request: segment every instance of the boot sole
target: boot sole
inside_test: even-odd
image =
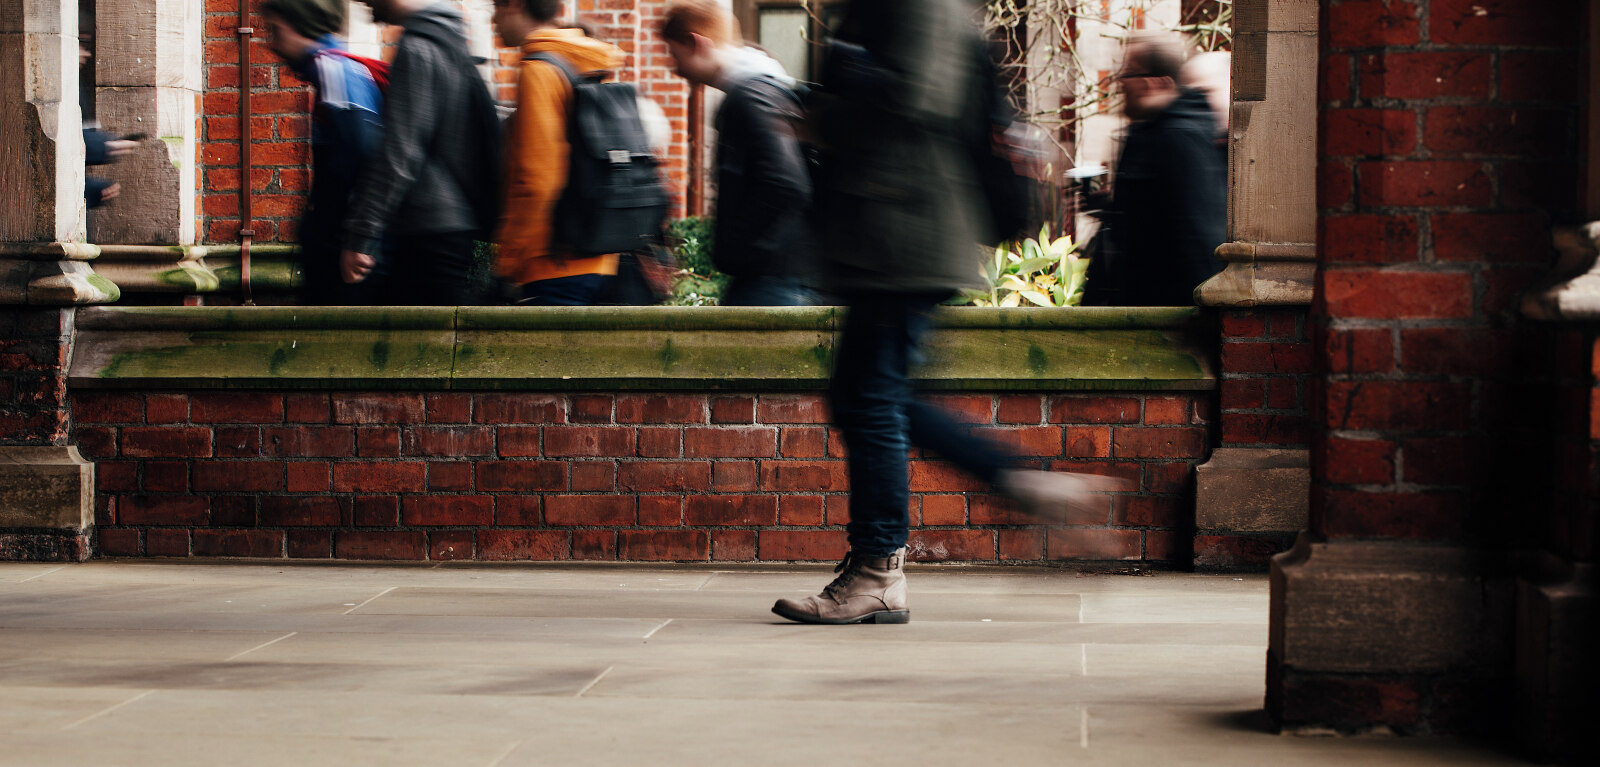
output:
[[[796,614],[791,614],[781,611],[776,606],[771,610],[776,615],[795,622],[810,624],[833,625],[844,625],[868,623],[879,624],[909,624],[909,610],[887,611],[880,611],[849,619],[824,619],[819,617]]]

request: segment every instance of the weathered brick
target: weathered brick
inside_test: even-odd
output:
[[[261,426],[219,426],[214,431],[214,452],[217,457],[229,457],[233,458],[256,457],[262,455]]]
[[[188,462],[170,461],[148,461],[143,464],[144,479],[143,486],[146,491],[157,492],[183,492],[188,490],[188,481],[190,468]]]
[[[1362,55],[1359,60],[1361,96],[1365,99],[1429,99],[1443,97],[1464,97],[1482,99],[1489,95],[1492,85],[1492,55],[1486,52],[1437,51],[1421,52],[1394,51]]]
[[[473,420],[478,424],[528,424],[565,423],[565,402],[559,396],[534,394],[475,394]]]
[[[157,557],[187,557],[191,555],[191,535],[189,530],[150,530],[145,533],[145,552],[148,556]]]
[[[1185,520],[1193,518],[1193,505],[1188,499],[1173,496],[1133,495],[1119,495],[1114,500],[1114,524],[1121,526],[1156,527],[1177,527]]]
[[[1410,154],[1416,146],[1416,113],[1410,110],[1396,109],[1325,109],[1320,112],[1321,127],[1318,133],[1320,152],[1323,156],[1373,156]]]
[[[260,430],[261,454],[274,457],[350,457],[355,455],[355,430],[347,426],[330,427],[322,426],[294,426],[290,427],[267,427]]]
[[[1419,242],[1417,217],[1395,214],[1352,214],[1324,216],[1319,219],[1322,246],[1321,251],[1326,254],[1326,263],[1388,263],[1415,262],[1419,260]]]
[[[770,495],[702,495],[685,497],[684,506],[684,523],[691,526],[747,526],[776,524],[778,516],[778,497]]]
[[[617,463],[609,460],[572,461],[569,466],[569,490],[574,492],[597,491],[614,492],[617,488]]]
[[[285,535],[283,531],[260,530],[221,530],[199,529],[193,531],[192,538],[194,556],[210,557],[284,558]]]
[[[285,419],[287,423],[321,425],[329,423],[331,410],[329,394],[285,394]]]
[[[382,424],[387,425],[424,423],[426,419],[426,409],[424,395],[420,393],[336,393],[331,396],[334,424]]]
[[[388,426],[364,426],[355,428],[356,444],[356,455],[369,458],[399,457],[400,453],[400,428]]]
[[[234,491],[245,492],[282,491],[285,485],[285,468],[281,462],[255,461],[201,461],[192,465],[191,486],[195,491]]]
[[[427,463],[427,487],[430,492],[447,492],[468,490],[472,488],[473,464],[463,461],[439,461]]]
[[[754,397],[712,397],[709,402],[711,423],[728,424],[754,424],[756,404]]]
[[[639,457],[650,458],[675,458],[682,457],[682,429],[676,428],[640,427],[637,431],[637,453]]]
[[[780,432],[779,446],[780,454],[786,458],[820,458],[826,456],[826,429],[821,427],[783,427]]]
[[[425,534],[419,531],[339,531],[335,538],[335,557],[342,559],[365,560],[421,560],[426,558],[427,550]],[[492,558],[484,555],[485,560]]]
[[[618,485],[623,490],[641,492],[708,492],[712,486],[712,463],[708,461],[628,461],[621,463],[618,469]]]
[[[1472,315],[1473,285],[1472,276],[1466,273],[1402,272],[1366,269],[1338,269],[1319,272],[1323,295],[1329,313],[1337,317],[1384,319],[1466,318]]]
[[[259,523],[258,503],[260,496],[256,494],[248,495],[209,495],[210,517],[210,525],[214,527],[254,527]]]
[[[146,424],[167,424],[182,423],[188,421],[188,396],[180,394],[147,394],[145,398]]]
[[[848,489],[847,467],[843,461],[764,461],[760,468],[760,488],[764,490],[810,492],[844,491]]]
[[[770,426],[753,427],[691,427],[684,429],[684,456],[692,458],[712,458],[725,457],[768,458],[776,455],[778,429]]]
[[[1467,505],[1459,492],[1427,493],[1328,489],[1320,492],[1320,497],[1314,497],[1314,505],[1320,500],[1321,514],[1321,532],[1332,538],[1392,538],[1444,540],[1457,538],[1461,534]],[[1313,496],[1319,495],[1314,487]]]
[[[1077,395],[1053,397],[1050,402],[1050,423],[1083,424],[1138,423],[1141,417],[1142,403],[1138,398]]]
[[[779,496],[779,524],[786,526],[821,526],[825,520],[825,497],[816,495],[804,495],[787,494]]]
[[[751,561],[756,559],[757,545],[757,532],[753,530],[716,530],[712,532],[711,547],[711,559],[715,561]]]
[[[425,417],[429,424],[465,424],[471,422],[473,395],[452,393],[425,394]]]
[[[1117,427],[1113,435],[1113,454],[1120,458],[1180,458],[1201,457],[1206,447],[1206,431],[1202,428],[1181,427],[1171,428],[1137,427]]]
[[[401,433],[401,454],[409,456],[461,457],[474,456],[489,456],[494,454],[494,429],[486,426],[419,426],[406,429]]]
[[[73,396],[73,419],[79,424],[143,424],[145,417],[145,402],[139,395],[127,393],[93,392],[76,392]]]
[[[281,423],[284,419],[284,405],[282,395],[262,393],[197,393],[190,396],[190,421],[197,424],[236,423]]]
[[[1171,397],[1151,396],[1146,398],[1143,423],[1147,425],[1186,425],[1191,423],[1190,410],[1191,403],[1189,399],[1184,397]]]
[[[493,524],[495,509],[495,498],[485,495],[424,495],[405,497],[402,502],[402,523],[408,526],[485,526]]]
[[[907,539],[907,558],[913,561],[993,561],[996,557],[995,531],[967,529],[963,530],[913,530]]]
[[[908,463],[910,489],[913,493],[982,491],[987,489],[987,483],[961,470],[953,464],[941,461],[915,460]]]
[[[486,461],[477,464],[476,485],[480,491],[497,492],[511,491],[515,492],[558,491],[567,489],[567,466],[566,462],[546,461],[515,461],[493,462]]]
[[[1117,560],[1136,560],[1142,557],[1142,536],[1139,530],[1058,528],[1047,531],[1047,558],[1054,559]]]
[[[293,461],[286,464],[286,489],[290,492],[328,492],[331,487],[331,463],[316,461]]]
[[[758,550],[760,559],[764,561],[836,561],[842,559],[849,547],[843,530],[817,530],[795,531],[767,529],[758,532]]]
[[[1420,28],[1418,4],[1409,0],[1352,0],[1329,8],[1326,17],[1330,45],[1335,49],[1390,45],[1395,46],[1412,45],[1420,42]]]
[[[633,561],[707,561],[710,554],[709,531],[703,530],[623,530],[618,533],[618,559]]]
[[[1468,428],[1472,415],[1470,386],[1463,383],[1371,381],[1367,382],[1330,382],[1324,387],[1326,400],[1324,425],[1329,429],[1348,430],[1396,430],[1419,429],[1458,430]]]
[[[334,496],[262,496],[260,507],[260,520],[262,525],[272,527],[335,527],[344,523],[348,499]]]
[[[1044,400],[1038,395],[1030,394],[999,395],[996,407],[996,422],[1002,424],[1039,425],[1043,420]]]
[[[1430,41],[1437,44],[1526,45],[1569,46],[1577,42],[1580,25],[1569,23],[1569,15],[1547,8],[1544,12],[1530,13],[1528,4],[1517,0],[1431,0],[1428,13]]]
[[[208,523],[209,510],[207,500],[204,496],[184,495],[128,495],[119,497],[117,507],[117,522],[124,525],[203,525]]]
[[[139,556],[141,552],[140,531],[132,529],[98,529],[95,534],[95,550],[100,556],[119,557],[126,557]]]
[[[676,495],[647,495],[638,497],[638,524],[642,526],[657,527],[675,527],[683,524],[683,497]]]
[[[967,523],[968,496],[961,494],[925,494],[920,496],[920,524],[924,526],[959,526]],[[790,524],[782,521],[783,514],[779,514],[781,523]]]
[[[467,530],[436,530],[428,532],[428,559],[435,561],[448,561],[471,560],[475,555],[475,532]]]
[[[615,419],[618,424],[702,424],[708,421],[707,404],[704,395],[684,394],[628,394],[618,396],[615,405]]]
[[[633,495],[549,495],[544,498],[544,524],[555,526],[609,526],[632,525],[637,524],[637,500]]]
[[[1568,144],[1570,119],[1567,113],[1553,109],[1467,106],[1436,106],[1427,109],[1424,118],[1424,142],[1435,156],[1450,153],[1512,155],[1525,158],[1560,156]]]
[[[762,395],[757,403],[755,422],[766,424],[778,424],[791,423],[814,424],[826,423],[830,420],[826,400],[818,395]]]
[[[635,455],[635,433],[633,429],[625,427],[591,426],[551,426],[544,428],[544,454],[548,457],[629,457]]]
[[[1549,232],[1548,216],[1540,212],[1523,213],[1439,213],[1432,216],[1434,256],[1443,261],[1510,263],[1546,263],[1549,251],[1542,245]]]
[[[1038,561],[1045,559],[1045,544],[1046,530],[1010,530],[1002,529],[997,532],[998,541],[997,548],[999,561]]]
[[[613,422],[614,397],[610,395],[575,395],[570,398],[568,418],[569,423],[593,423],[604,424]]]
[[[542,511],[542,497],[538,495],[503,495],[495,497],[495,525],[504,527],[509,526],[538,526],[543,524]]]
[[[1221,431],[1222,443],[1229,445],[1248,445],[1261,444],[1286,446],[1307,444],[1311,437],[1309,420],[1306,416],[1297,414],[1273,414],[1237,413],[1223,419]],[[1190,457],[1174,455],[1166,457]]]
[[[1196,535],[1192,540],[1193,561],[1196,566],[1212,568],[1240,569],[1245,568],[1259,570],[1269,567],[1271,557],[1288,549],[1291,541],[1289,536],[1275,535]]]
[[[380,493],[393,492],[421,492],[426,490],[426,464],[420,461],[394,462],[341,462],[333,465],[333,488],[335,492]]]
[[[1360,176],[1359,193],[1361,205],[1369,207],[1391,206],[1429,207],[1462,206],[1484,207],[1491,203],[1492,191],[1490,181],[1481,162],[1456,160],[1392,160],[1360,162],[1356,165]]]

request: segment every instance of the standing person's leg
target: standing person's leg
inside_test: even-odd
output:
[[[802,600],[780,599],[773,609],[778,615],[797,621],[815,623],[900,623],[910,620],[903,566],[909,523],[907,512],[909,496],[906,452],[909,443],[912,390],[908,375],[911,356],[935,299],[895,294],[867,294],[852,297],[840,339],[830,394],[834,419],[843,433],[848,455],[851,519],[847,531],[851,551],[835,571],[841,573],[821,594]]]

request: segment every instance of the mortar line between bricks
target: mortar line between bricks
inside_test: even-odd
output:
[[[66,566],[60,566],[19,581],[17,583],[26,583],[41,578],[58,571],[65,569]]]
[[[62,731],[70,730],[78,726],[110,713],[120,708],[133,703],[155,692],[155,690],[147,690],[129,699],[113,705],[98,712],[63,727]]]
[[[231,662],[245,655],[272,645],[296,635],[299,632],[290,632],[290,633],[266,642],[236,654],[224,660],[224,662]]]
[[[578,692],[574,697],[581,697],[595,686],[616,667],[613,665],[608,667],[601,672]]]
[[[392,585],[378,594],[344,612],[343,615],[348,615],[358,610],[390,592],[398,588]]]
[[[497,767],[526,741],[518,740],[513,742],[507,747],[496,757],[490,761],[487,767]]]

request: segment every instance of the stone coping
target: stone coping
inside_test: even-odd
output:
[[[839,308],[586,307],[582,308],[486,307],[331,308],[327,307],[96,307],[78,311],[69,383],[78,388],[518,390],[815,390],[825,387],[842,312]],[[1195,308],[960,308],[942,308],[917,378],[921,387],[943,390],[1209,390],[1217,384],[1213,361],[1215,338],[1208,318]]]

